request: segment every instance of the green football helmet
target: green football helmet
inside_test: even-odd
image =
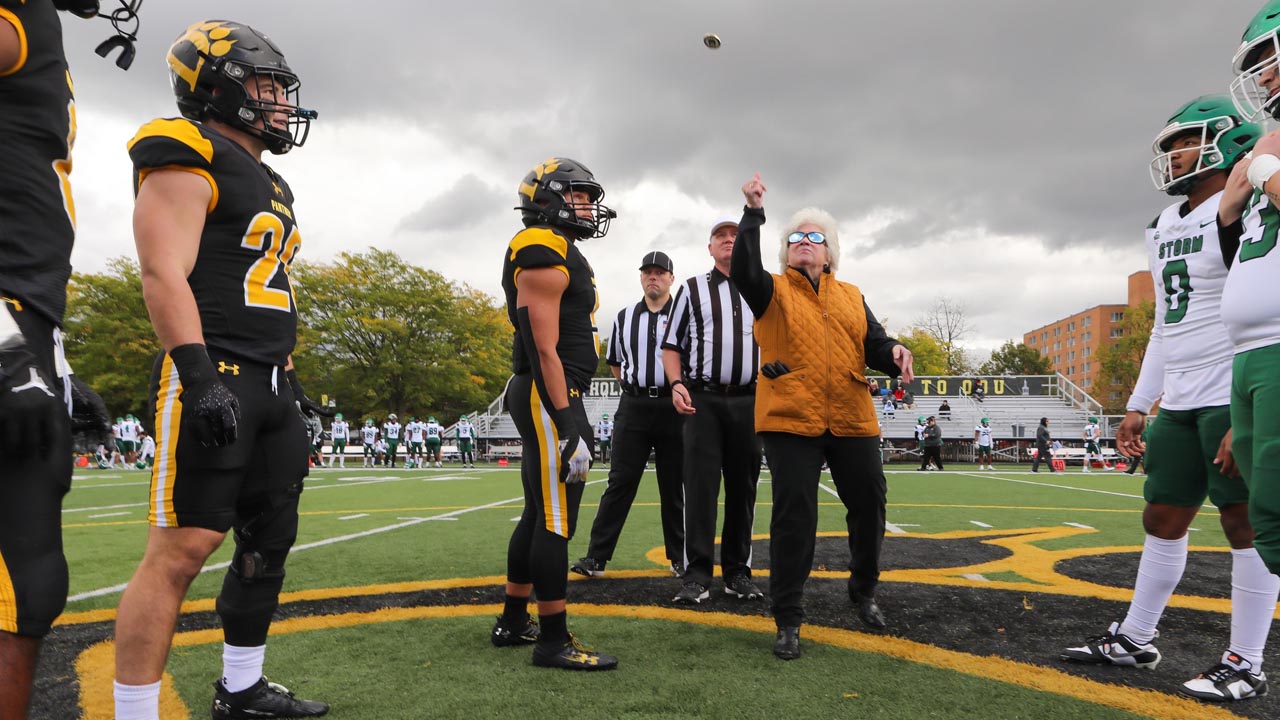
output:
[[[1280,71],[1280,0],[1269,0],[1250,22],[1243,35],[1241,43],[1231,61],[1235,77],[1230,86],[1231,97],[1241,114],[1249,120],[1257,120],[1264,112],[1274,118],[1280,119],[1280,92],[1273,93],[1260,82],[1263,73]],[[1268,49],[1272,50],[1271,56],[1261,59]]]
[[[601,415],[602,419],[603,420],[608,420],[609,416],[607,413],[605,413]]]
[[[436,421],[437,420],[433,416],[429,416],[427,420],[427,421],[431,423],[435,423]]]
[[[916,419],[918,424],[923,424],[926,422],[926,418],[924,416],[920,416]]]
[[[343,414],[341,413],[336,413],[334,417],[336,418],[334,419],[339,421],[343,420]]]
[[[1088,418],[1088,422],[1092,424],[1096,424],[1098,422],[1098,418],[1095,416],[1091,416]]]
[[[989,418],[984,417],[980,419],[980,424],[985,427],[989,425]]]
[[[147,464],[145,460],[138,460],[135,464],[136,468],[141,470],[147,468]]]
[[[1156,188],[1174,196],[1186,195],[1209,173],[1229,170],[1255,143],[1263,133],[1261,126],[1241,118],[1230,98],[1224,95],[1205,95],[1197,98],[1180,107],[1169,119],[1167,125],[1156,137],[1152,146],[1155,157],[1150,164],[1151,179]],[[1173,166],[1175,156],[1193,152],[1198,154],[1195,165],[1176,175]],[[1173,142],[1187,135],[1198,137],[1198,145],[1173,149]]]

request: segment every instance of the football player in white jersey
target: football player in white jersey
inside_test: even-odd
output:
[[[411,416],[408,424],[404,425],[404,430],[408,444],[406,467],[422,467],[423,447],[427,424],[417,420],[415,416]]]
[[[348,423],[346,423],[341,413],[337,413],[331,424],[331,452],[328,462],[328,467],[333,467],[335,456],[338,460],[341,468],[345,468],[345,448],[348,442],[350,434]]]
[[[441,448],[442,442],[443,428],[432,415],[425,424],[424,428],[426,436],[426,448],[428,463],[433,459],[437,468],[442,467],[442,455]]]
[[[383,424],[382,435],[387,445],[385,463],[388,467],[395,467],[397,451],[401,440],[402,426],[398,421],[396,413],[389,413],[387,422]]]
[[[980,465],[979,470],[995,470],[992,460],[992,431],[989,418],[984,417],[980,419],[980,423],[975,429],[974,439]]]
[[[1189,527],[1207,496],[1219,509],[1221,525],[1232,548],[1232,618],[1229,644],[1219,663],[1181,686],[1182,693],[1208,700],[1237,700],[1266,693],[1266,679],[1260,668],[1280,581],[1268,572],[1253,544],[1248,511],[1249,489],[1233,471],[1234,463],[1223,442],[1232,425],[1231,398],[1232,346],[1222,321],[1222,290],[1227,281],[1227,254],[1222,248],[1238,230],[1230,217],[1220,216],[1230,168],[1240,160],[1261,134],[1261,126],[1245,121],[1225,96],[1204,96],[1180,108],[1155,140],[1152,176],[1157,188],[1187,198],[1164,209],[1147,230],[1148,261],[1158,294],[1155,322],[1140,374],[1117,432],[1119,452],[1129,457],[1146,453],[1144,528],[1147,533],[1128,614],[1101,635],[1064,651],[1063,657],[1077,661],[1154,668],[1162,657],[1153,644],[1159,620],[1186,567]],[[1158,400],[1161,411],[1148,429],[1145,445],[1140,438],[1149,412]]]
[[[364,427],[361,428],[361,432],[363,447],[363,467],[372,467],[375,463],[377,458],[376,451],[376,445],[378,438],[378,430],[375,426],[373,419],[366,419]]]
[[[1083,472],[1090,472],[1092,461],[1095,457],[1103,469],[1111,469],[1107,464],[1101,450],[1101,432],[1098,422],[1098,418],[1090,415],[1081,435],[1085,444],[1085,453],[1083,465]]]

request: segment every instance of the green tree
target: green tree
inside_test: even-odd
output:
[[[1053,373],[1052,365],[1047,358],[1042,356],[1035,350],[1022,343],[1015,344],[1012,340],[1008,340],[1000,348],[993,352],[989,360],[982,364],[977,371],[982,375],[1045,375]]]
[[[1091,394],[1102,403],[1106,413],[1123,414],[1128,397],[1139,375],[1154,322],[1155,304],[1149,300],[1137,306],[1126,309],[1119,325],[1120,336],[1099,351],[1096,356],[1100,369],[1097,386]]]
[[[901,341],[912,352],[914,373],[921,376],[940,375],[948,375],[947,355],[932,334],[923,328],[913,327],[897,335],[897,339]]]
[[[94,274],[74,273],[68,287],[68,307],[64,329],[64,345],[69,362],[77,375],[101,395],[113,417],[133,413],[150,429],[151,419],[145,417],[150,375],[156,356],[161,348],[155,335],[143,300],[140,270],[135,261],[121,257],[110,260],[106,272]]]
[[[298,263],[291,272],[299,303],[299,341],[295,359],[300,377],[314,400],[329,395],[349,419],[395,412],[399,414],[434,415],[443,422],[487,405],[501,390],[509,375],[512,331],[503,310],[484,294],[465,285],[454,284],[439,273],[412,265],[392,252],[373,249],[361,254],[344,253],[330,264]]]
[[[945,360],[945,372],[938,374],[953,375],[969,374],[970,368],[962,342],[972,331],[972,326],[968,319],[967,306],[962,302],[946,296],[938,296],[927,312],[915,320],[915,325],[929,334],[943,352]]]

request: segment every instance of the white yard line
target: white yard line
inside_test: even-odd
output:
[[[1084,524],[1072,522],[1063,522],[1064,525],[1078,528],[1083,529],[1097,529],[1091,526]]]
[[[420,524],[428,521],[450,519],[471,512],[488,509],[522,501],[524,495],[513,498],[457,510],[425,518],[417,518],[390,525],[295,546],[291,549],[291,553],[353,540]],[[128,583],[121,584],[76,594],[67,598],[68,603],[123,591]],[[204,573],[229,568],[230,562],[221,562],[204,566],[200,572]],[[586,483],[590,485],[607,482],[606,478]]]
[[[148,503],[134,503],[130,504],[123,504],[104,506],[100,506],[77,508],[65,509],[61,510],[63,514],[104,510],[111,510],[124,508],[141,507],[146,507]]]
[[[991,528],[995,526],[986,523],[974,520],[970,520],[969,522],[979,527],[986,528]]]
[[[343,521],[356,519],[370,516],[369,513],[361,513],[357,514],[339,517],[338,520]]]
[[[981,574],[965,574],[961,576],[971,580],[985,582],[991,582]]]
[[[1027,480],[1021,480],[1009,477],[975,473],[963,472],[955,474],[972,477],[1038,486],[1087,492],[1143,500],[1144,496],[1126,493],[1079,487]],[[1214,508],[1209,504],[1203,504],[1203,508]]]
[[[110,517],[130,515],[131,513],[128,511],[123,511],[119,512],[107,513],[91,515],[90,514],[89,519],[93,519]]]
[[[886,520],[885,525],[885,529],[892,534],[904,534],[907,532],[901,528],[903,527],[890,522]],[[838,492],[834,489],[819,481],[818,487],[828,493],[838,498],[839,498]]]

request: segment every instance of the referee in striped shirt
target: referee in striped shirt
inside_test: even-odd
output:
[[[687,417],[684,426],[685,542],[686,568],[683,586],[673,600],[678,604],[698,604],[708,599],[715,554],[715,534],[721,473],[724,479],[725,507],[720,553],[726,595],[756,601],[764,596],[751,579],[751,541],[757,485],[761,462],[761,443],[754,427],[754,402],[759,353],[753,334],[753,315],[729,276],[731,256],[738,229],[738,218],[725,216],[712,227],[708,248],[715,264],[709,272],[689,278],[680,287],[663,345],[665,370],[676,410]]]
[[[613,326],[606,359],[615,377],[621,381],[623,394],[617,411],[613,452],[607,487],[600,502],[592,528],[587,556],[570,567],[573,572],[590,577],[602,574],[616,547],[623,526],[634,501],[651,449],[655,456],[666,556],[676,577],[683,575],[684,560],[683,417],[674,409],[663,365],[662,344],[674,304],[670,293],[674,278],[672,261],[664,252],[656,251],[645,255],[640,266],[643,300],[619,311]]]

